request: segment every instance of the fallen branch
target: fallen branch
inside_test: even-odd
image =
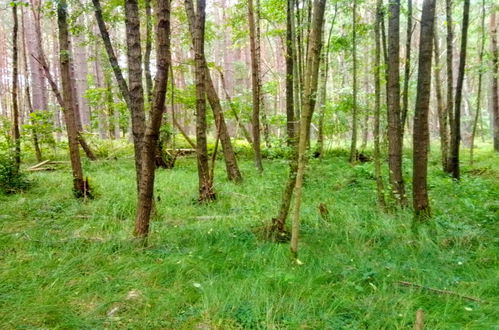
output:
[[[32,171],[50,162],[50,160],[46,160],[44,161],[43,161],[35,165],[34,165],[27,169],[28,171]]]
[[[407,287],[414,287],[420,289],[421,289],[440,294],[457,296],[457,297],[468,300],[483,303],[487,303],[487,302],[477,298],[463,295],[460,294],[455,292],[444,290],[433,288],[428,287],[413,283],[405,281],[398,281],[397,284]]]

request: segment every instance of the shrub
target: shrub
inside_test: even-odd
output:
[[[0,153],[0,194],[10,194],[18,192],[24,190],[28,189],[31,183],[28,179],[25,174],[18,170],[13,157]]]

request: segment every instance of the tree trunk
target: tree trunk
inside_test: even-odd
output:
[[[204,69],[204,74],[206,94],[215,118],[215,122],[217,129],[217,136],[219,137],[222,144],[223,151],[226,168],[229,180],[236,182],[242,182],[242,177],[237,163],[237,159],[234,152],[228,131],[219,97],[214,85],[206,60],[204,52],[202,55],[202,62]],[[196,17],[194,9],[191,2],[186,2],[186,10],[188,18],[189,28],[193,41],[195,33],[194,28],[196,24]]]
[[[149,230],[150,217],[153,206],[153,197],[155,173],[155,162],[156,148],[159,136],[159,132],[161,125],[161,120],[165,107],[165,101],[169,69],[171,64],[170,41],[170,0],[158,0],[156,8],[156,19],[157,23],[156,34],[156,60],[157,64],[152,106],[149,121],[145,132],[141,158],[142,162],[141,173],[138,195],[138,201],[134,235],[143,239],[147,237]]]
[[[382,0],[377,0],[376,9],[375,36],[375,61],[374,66],[375,94],[374,136],[374,169],[376,181],[377,193],[377,198],[379,206],[383,209],[386,209],[384,186],[381,170],[380,143],[380,123],[381,101],[381,79],[380,75],[381,61],[381,46],[380,41],[381,35],[382,14],[383,16],[382,7]]]
[[[490,18],[490,41],[491,63],[492,69],[491,82],[491,86],[492,92],[491,99],[492,103],[491,112],[493,127],[493,144],[495,152],[499,152],[499,93],[498,82],[499,60],[499,56],[497,46],[497,30],[496,15],[496,11],[492,5],[492,12]]]
[[[461,137],[460,127],[461,123],[461,107],[463,84],[464,80],[466,56],[467,36],[469,21],[469,14],[470,0],[464,0],[463,11],[462,33],[461,40],[461,47],[459,57],[459,65],[458,78],[456,88],[454,118],[452,122],[451,131],[450,151],[451,155],[449,161],[449,168],[454,179],[459,180],[460,178],[459,153],[459,148]]]
[[[401,140],[403,145],[403,138],[405,125],[407,120],[407,116],[409,104],[409,81],[410,77],[411,55],[411,50],[412,28],[412,0],[408,0],[407,7],[407,17],[406,40],[406,57],[404,67],[404,82],[402,94],[402,102],[401,125]]]
[[[215,193],[213,189],[213,179],[210,174],[209,165],[209,159],[207,150],[206,123],[206,68],[204,58],[204,44],[205,22],[205,0],[197,0],[196,16],[196,20],[193,31],[193,36],[195,63],[196,102],[196,144],[198,172],[199,186],[199,202],[207,202],[215,199]],[[188,7],[194,7],[191,0],[185,0],[186,12],[189,12]]]
[[[413,135],[413,205],[416,218],[423,219],[430,215],[430,209],[427,186],[427,168],[428,162],[429,136],[428,118],[431,86],[431,74],[432,54],[434,21],[436,0],[424,0],[421,18],[419,62],[416,103],[415,108]]]
[[[481,102],[482,88],[483,72],[482,68],[484,51],[485,47],[485,12],[485,0],[482,0],[482,5],[481,28],[481,40],[479,54],[479,64],[478,87],[476,98],[476,110],[475,115],[472,126],[472,131],[470,139],[470,166],[474,165],[473,164],[473,156],[475,136],[476,134],[479,116],[481,112]]]
[[[21,160],[21,146],[20,141],[19,118],[18,90],[18,22],[17,5],[15,2],[12,6],[13,19],[12,50],[12,63],[13,67],[12,74],[12,98],[13,110],[12,114],[13,118],[13,126],[14,156],[15,163],[17,172],[19,171]]]
[[[294,49],[293,26],[294,10],[293,12],[294,3],[293,5],[294,0],[287,0],[286,32],[286,53],[285,57],[286,69],[286,106],[287,140],[288,146],[292,146],[295,135],[295,130],[294,101],[294,96],[293,98],[294,90]]]
[[[263,171],[260,141],[260,118],[261,94],[260,67],[260,46],[257,37],[257,30],[256,25],[260,24],[255,19],[255,15],[253,5],[253,0],[248,0],[248,16],[250,40],[251,61],[252,73],[252,99],[253,103],[252,120],[253,147],[255,155],[255,165],[259,173]]]
[[[296,174],[295,193],[295,208],[293,213],[293,217],[291,239],[291,251],[294,258],[298,257],[298,247],[300,216],[300,209],[302,198],[302,189],[306,160],[305,156],[307,147],[310,128],[310,123],[313,113],[315,105],[315,97],[317,89],[320,58],[322,43],[322,29],[324,22],[324,13],[326,0],[314,0],[313,18],[311,31],[309,41],[309,46],[306,71],[304,83],[304,95],[302,111],[300,121],[298,149],[297,148],[298,165]]]
[[[145,5],[146,27],[146,40],[144,58],[144,68],[146,87],[147,102],[151,107],[152,97],[152,90],[153,86],[151,73],[150,68],[150,60],[152,49],[152,23],[151,14],[151,0],[145,0]]]
[[[399,32],[400,0],[390,0],[389,5],[390,17],[389,15],[388,42],[387,90],[388,106],[388,131],[389,165],[390,181],[392,188],[392,192],[399,205],[403,207],[407,205],[402,168],[402,150],[401,129],[400,125],[401,121],[400,100],[399,46]]]
[[[440,63],[440,59],[439,42],[437,34],[437,28],[434,28],[434,48],[435,66],[434,64],[435,85],[437,104],[439,128],[441,155],[442,168],[445,172],[447,168],[448,154],[449,143],[448,122],[448,117],[447,108],[443,104],[443,99],[441,85],[441,79],[440,75],[441,71]]]
[[[350,152],[350,158],[349,156],[350,163],[357,163],[357,151],[356,147],[357,143],[357,129],[358,125],[357,112],[357,55],[356,26],[357,4],[356,0],[353,0],[353,7],[352,30],[352,72],[352,82],[353,84],[352,89],[353,93],[352,108],[352,132]]]
[[[453,124],[454,117],[453,115],[454,111],[453,107],[454,101],[454,93],[453,54],[453,43],[454,35],[453,30],[452,7],[452,0],[446,0],[446,25],[447,29],[446,42],[446,48],[447,54],[446,58],[447,80],[447,109],[446,114],[448,118],[450,131],[450,139],[452,139],[454,125]],[[449,153],[447,156],[446,166],[445,170],[447,173],[451,173],[450,160],[451,149],[449,144]]]
[[[64,113],[67,130],[69,150],[73,177],[73,186],[74,194],[78,197],[86,197],[88,194],[88,188],[83,178],[83,172],[78,147],[78,133],[74,110],[73,91],[72,80],[70,74],[70,47],[69,34],[67,20],[67,4],[65,0],[60,0],[57,5],[58,26],[59,30],[60,67],[60,71],[63,90],[64,104]]]

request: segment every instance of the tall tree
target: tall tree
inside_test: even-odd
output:
[[[352,92],[353,90],[352,98],[352,132],[350,154],[350,162],[353,163],[357,161],[357,152],[356,148],[357,140],[357,128],[358,124],[357,113],[357,52],[356,27],[357,5],[357,1],[353,0],[352,35]]]
[[[294,0],[287,0],[286,27],[286,51],[285,55],[286,73],[286,116],[288,145],[293,145],[292,141],[295,137],[295,130],[294,99],[294,40],[293,35],[294,3],[293,5]]]
[[[455,108],[453,114],[453,119],[451,127],[451,136],[449,165],[449,169],[454,179],[459,180],[460,178],[459,153],[459,149],[461,137],[461,108],[463,85],[465,72],[466,54],[468,32],[469,20],[469,14],[470,0],[464,0],[463,9],[463,16],[461,40],[461,46],[459,56],[459,65],[455,99]]]
[[[293,213],[293,217],[291,237],[291,251],[294,258],[298,257],[298,247],[300,216],[300,210],[302,198],[302,188],[306,162],[306,152],[310,128],[310,123],[313,113],[315,105],[321,54],[322,40],[322,30],[324,22],[324,16],[326,0],[314,0],[313,11],[313,15],[309,40],[307,62],[304,84],[304,94],[301,117],[300,118],[299,137],[297,149],[297,164],[296,181],[294,189],[295,191],[295,208]]]
[[[450,133],[452,139],[453,130],[454,124],[453,126],[454,115],[453,117],[454,92],[454,88],[453,55],[453,43],[454,35],[453,31],[452,4],[453,6],[452,0],[446,0],[446,26],[447,30],[446,41],[446,58],[447,80],[447,97],[446,102],[447,106],[446,112],[448,117]],[[450,144],[449,147],[449,153],[447,156],[446,166],[445,171],[449,173],[451,172],[450,165]]]
[[[478,64],[479,68],[478,77],[478,83],[476,99],[476,108],[470,140],[470,165],[473,165],[473,159],[474,143],[478,124],[478,120],[481,112],[481,103],[482,89],[483,71],[482,67],[483,63],[483,59],[485,47],[485,36],[486,32],[485,23],[486,9],[485,0],[482,0],[481,28],[481,40],[480,44]]]
[[[427,186],[427,171],[429,140],[429,133],[428,120],[431,84],[431,75],[433,36],[436,0],[424,0],[421,18],[420,38],[418,70],[417,91],[414,121],[413,146],[413,205],[416,216],[421,219],[430,215],[430,209]]]
[[[406,206],[407,202],[405,191],[402,167],[402,150],[401,129],[400,89],[399,55],[400,41],[399,31],[400,29],[400,0],[389,0],[388,45],[387,80],[388,118],[388,125],[389,173],[390,181],[392,188],[392,192],[399,205]]]
[[[491,79],[491,102],[492,100],[491,112],[493,128],[493,140],[494,150],[499,153],[499,90],[498,83],[499,61],[499,57],[497,45],[497,31],[496,12],[496,8],[492,4],[492,10],[490,18],[490,41],[491,63],[492,68]]]
[[[381,170],[380,141],[380,128],[381,106],[381,71],[381,28],[383,11],[382,6],[382,0],[377,0],[376,5],[375,39],[375,56],[374,71],[375,93],[374,134],[373,133],[374,145],[374,167],[376,182],[378,203],[383,209],[386,208],[384,186]]]
[[[403,141],[404,128],[406,124],[409,104],[409,83],[410,77],[411,55],[412,26],[412,0],[407,0],[407,16],[406,39],[406,46],[405,44],[406,56],[404,66],[404,82],[402,94],[402,101],[401,124],[401,129],[402,139]]]
[[[17,8],[17,4],[15,1],[12,5],[13,22],[12,41],[12,63],[13,67],[12,74],[12,98],[13,110],[12,114],[13,118],[13,129],[14,151],[14,156],[15,164],[18,171],[20,166],[21,160],[21,146],[19,124],[19,115],[18,92],[18,47],[18,35],[19,29]]]
[[[204,69],[204,73],[206,94],[211,108],[214,114],[217,131],[217,137],[221,140],[226,168],[229,180],[236,182],[242,182],[242,177],[237,163],[237,159],[234,152],[225,120],[221,103],[208,67],[204,51],[202,57],[202,62]],[[188,19],[189,28],[193,42],[195,33],[196,17],[195,11],[192,2],[185,2],[186,11]]]
[[[159,136],[159,132],[161,125],[161,121],[164,111],[169,69],[171,65],[170,36],[170,0],[157,0],[156,8],[156,73],[152,98],[153,102],[151,107],[150,116],[144,136],[141,159],[142,163],[138,197],[137,211],[135,225],[135,236],[142,238],[148,237],[150,217],[153,205],[153,197],[155,173],[155,160],[156,148]]]
[[[253,146],[255,157],[255,166],[259,172],[263,172],[262,157],[261,153],[260,122],[261,90],[260,63],[260,45],[257,36],[257,26],[259,23],[255,18],[255,13],[253,0],[248,0],[248,19],[249,25],[250,47],[251,58],[252,78],[252,104],[253,108],[252,115],[252,124]]]
[[[196,19],[193,31],[194,46],[195,66],[196,100],[196,144],[199,186],[199,202],[205,202],[215,199],[215,193],[213,189],[213,179],[209,168],[206,131],[207,126],[206,121],[206,74],[204,58],[205,19],[205,10],[206,4],[205,0],[197,0],[196,12]],[[193,7],[192,0],[185,0],[186,6]]]
[[[448,156],[449,141],[448,124],[448,115],[447,108],[444,106],[443,101],[441,81],[441,69],[440,60],[439,39],[437,34],[437,30],[438,29],[434,28],[434,53],[435,63],[434,68],[435,84],[434,82],[435,89],[435,93],[437,100],[437,106],[439,126],[441,156],[442,168],[445,172],[447,168]]]
[[[62,84],[64,104],[64,115],[66,124],[70,156],[73,178],[73,188],[74,192],[77,197],[86,197],[88,194],[88,187],[83,177],[83,173],[78,146],[78,133],[74,107],[73,92],[70,65],[70,42],[67,19],[67,2],[64,0],[57,1],[57,12],[59,35],[59,51],[60,71]]]

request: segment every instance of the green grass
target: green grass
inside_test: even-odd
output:
[[[427,329],[497,329],[498,282],[499,159],[498,155],[483,149],[477,150],[475,170],[464,166],[462,183],[456,183],[441,173],[435,147],[429,178],[433,218],[413,231],[410,209],[384,215],[375,206],[375,186],[372,176],[372,163],[351,167],[341,152],[332,153],[322,161],[312,159],[306,177],[299,258],[305,263],[300,267],[291,262],[288,244],[272,244],[260,239],[255,230],[276,214],[287,170],[285,160],[265,161],[265,173],[259,177],[250,161],[240,161],[245,182],[237,186],[227,181],[222,163],[218,162],[216,174],[217,201],[206,206],[195,203],[197,183],[196,166],[193,158],[181,158],[174,170],[158,170],[155,192],[159,199],[148,248],[141,248],[132,239],[135,199],[132,159],[105,160],[84,164],[97,198],[84,202],[71,198],[70,169],[63,167],[57,171],[32,174],[34,188],[24,193],[0,198],[0,328],[53,328],[206,329],[210,328],[281,329],[307,328],[312,329],[406,329],[412,327],[417,308],[425,309]],[[472,302],[453,295],[443,295],[398,285],[397,281],[407,281],[482,299],[488,303]],[[321,219],[317,207],[319,203],[327,204],[330,215],[329,221]],[[407,159],[404,165],[410,178],[411,162]]]

